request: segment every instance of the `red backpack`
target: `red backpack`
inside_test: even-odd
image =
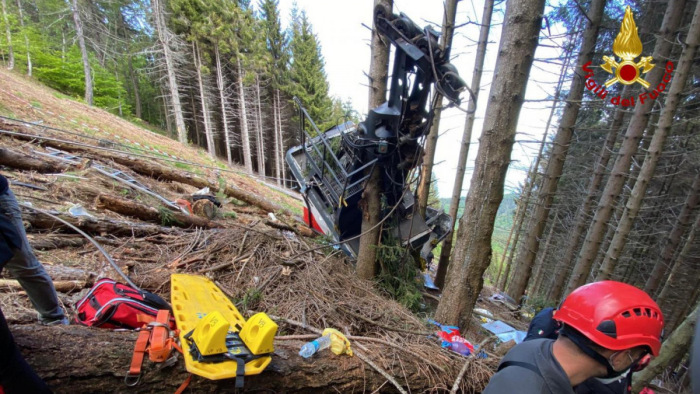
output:
[[[130,286],[119,283],[111,279],[104,278],[97,281],[85,297],[76,304],[77,313],[75,320],[80,324],[104,328],[124,328],[131,329],[140,328],[145,324],[155,321],[158,311],[164,309],[172,311],[170,305],[160,297],[150,292],[136,290]],[[170,328],[175,329],[175,320],[170,318]]]

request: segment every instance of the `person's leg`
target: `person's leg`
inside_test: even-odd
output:
[[[51,393],[50,389],[25,361],[15,343],[4,316],[0,309],[0,385],[6,394],[21,393]]]
[[[34,307],[39,313],[42,322],[61,321],[64,317],[64,313],[60,305],[51,279],[37,259],[28,242],[22,220],[20,208],[12,191],[8,189],[5,193],[0,193],[0,213],[11,219],[22,239],[22,250],[17,252],[4,266],[20,284],[27,294]]]

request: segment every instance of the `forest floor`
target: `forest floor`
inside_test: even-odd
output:
[[[505,349],[487,345],[487,359],[467,358],[441,348],[426,314],[418,316],[386,296],[372,282],[356,279],[352,264],[333,248],[324,247],[325,237],[314,237],[301,222],[302,201],[291,191],[284,192],[244,173],[241,169],[210,158],[202,149],[184,146],[167,137],[53,91],[25,77],[1,69],[0,73],[0,165],[20,203],[31,203],[31,208],[22,208],[31,245],[56,284],[61,302],[69,314],[97,278],[121,279],[100,252],[84,238],[36,208],[68,221],[93,237],[136,284],[169,300],[169,276],[177,272],[204,274],[216,282],[245,316],[264,310],[280,324],[272,365],[260,375],[248,378],[245,389],[256,391],[295,392],[357,391],[404,392],[448,392],[457,380],[460,392],[481,392]],[[36,314],[24,293],[5,271],[0,283],[0,305],[27,360],[56,392],[135,391],[122,384],[136,335],[77,326],[44,328],[36,324]],[[187,198],[206,185],[223,205],[219,208],[204,207],[205,217],[196,217],[197,228],[175,216],[159,199],[132,188],[96,170],[100,166],[120,171],[169,201]],[[300,346],[325,327],[335,327],[350,334],[357,357],[350,359],[320,353],[312,362],[296,355]],[[178,386],[185,374],[182,362],[171,369],[148,369],[136,391],[166,391]],[[494,290],[486,287],[478,306],[519,329],[527,327],[507,307],[487,301]],[[488,337],[475,317],[471,330],[463,335],[475,345]],[[195,378],[189,388],[194,391],[222,391],[225,386]],[[72,164],[49,156],[56,148],[76,156]],[[55,335],[72,354],[63,354],[62,346],[37,345],[42,337],[50,341]],[[103,364],[87,356],[109,351],[110,363]],[[76,217],[69,212],[79,206],[89,214]],[[426,294],[425,303],[435,305],[437,295]]]

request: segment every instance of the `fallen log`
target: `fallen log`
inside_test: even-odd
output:
[[[62,172],[67,170],[69,166],[57,160],[45,160],[33,157],[23,152],[18,152],[5,148],[0,148],[0,165],[9,167],[25,171],[35,171],[41,173],[49,173]]]
[[[38,237],[35,235],[28,235],[29,242],[33,249],[38,250],[48,250],[59,249],[67,247],[78,247],[82,246],[87,242],[86,239],[78,236],[72,236],[49,235]]]
[[[10,326],[17,343],[28,362],[56,393],[111,392],[174,392],[188,376],[181,356],[174,367],[158,368],[146,359],[139,385],[128,388],[124,383],[124,377],[129,367],[137,334],[133,332],[119,332],[76,326],[47,327],[34,324]],[[275,351],[270,364],[262,374],[245,377],[245,391],[298,393],[355,392],[371,392],[385,384],[386,378],[367,366],[357,357],[336,356],[327,351],[321,352],[310,359],[303,359],[297,354],[304,341],[275,341]],[[415,363],[396,361],[382,364],[383,369],[392,374],[402,386],[414,392],[424,392],[435,388],[435,382],[424,368],[417,368]],[[234,380],[212,381],[195,376],[188,387],[193,392],[233,392]],[[385,385],[383,391],[394,391]]]
[[[69,152],[78,153],[89,158],[102,161],[112,161],[125,166],[138,173],[155,179],[171,181],[187,184],[199,188],[209,187],[211,191],[216,192],[220,190],[219,184],[186,172],[174,170],[155,163],[137,159],[136,157],[104,150],[52,140],[41,140],[41,137],[29,137],[21,135],[14,135],[11,137],[23,140],[29,140],[40,139],[43,146],[48,146]],[[221,191],[228,196],[258,207],[267,212],[280,212],[290,214],[287,210],[253,193],[245,191],[235,186],[227,185]],[[31,133],[23,127],[0,120],[0,128],[23,133]]]
[[[77,218],[66,214],[55,212],[51,213],[90,234],[108,234],[116,236],[137,236],[137,237],[161,234],[169,234],[181,232],[183,230],[150,224],[100,219],[95,219]],[[30,223],[31,228],[40,230],[65,231],[72,233],[75,232],[64,224],[46,215],[32,211],[23,210],[23,219]]]
[[[106,209],[120,214],[137,218],[146,221],[157,222],[184,228],[196,227],[203,228],[220,228],[222,225],[194,215],[186,215],[182,213],[168,210],[166,211],[118,197],[104,194],[99,194],[96,199],[95,204],[97,208]]]
[[[56,291],[66,293],[77,291],[79,291],[86,287],[86,282],[78,280],[66,280],[62,281],[53,281],[54,286]],[[0,279],[0,291],[22,291],[24,290],[17,280],[11,279]]]

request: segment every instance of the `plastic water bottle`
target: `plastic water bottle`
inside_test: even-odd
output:
[[[330,334],[318,338],[314,340],[303,345],[299,353],[299,355],[305,358],[309,358],[314,354],[319,351],[325,349],[329,347],[331,343],[331,338]]]

